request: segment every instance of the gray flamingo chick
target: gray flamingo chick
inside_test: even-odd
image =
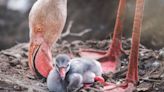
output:
[[[66,89],[66,85],[65,78],[66,74],[68,71],[70,66],[69,63],[70,58],[66,55],[64,54],[59,54],[53,62],[54,63],[54,67],[50,72],[47,79],[47,86],[50,92],[67,92]]]
[[[76,90],[77,90],[83,86],[83,84],[86,84],[95,82],[96,79],[100,79],[102,78],[103,81],[103,78],[100,76],[102,76],[102,70],[101,66],[99,62],[93,59],[87,58],[85,58],[81,57],[83,58],[75,58],[71,60],[70,61],[70,68],[67,74],[66,79],[68,83],[67,88],[68,92],[72,92]]]

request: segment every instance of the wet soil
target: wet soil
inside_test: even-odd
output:
[[[31,73],[28,66],[28,43],[23,43],[15,46],[9,49],[0,51],[0,92],[48,92],[46,85],[46,84],[43,80],[35,78]],[[164,49],[158,50],[154,50],[148,49],[144,46],[140,44],[139,63],[139,82],[136,91],[139,92],[164,92]],[[77,40],[70,43],[66,41],[60,41],[56,44],[54,46],[52,50],[52,51],[54,58],[57,54],[62,53],[71,53],[75,56],[79,56],[78,53],[79,48],[92,48],[101,50],[105,50],[108,49],[108,44],[110,44],[112,40],[94,41],[92,40],[84,42],[79,40]],[[117,72],[110,77],[106,77],[107,81],[110,81],[118,84],[119,83],[125,79],[128,61],[129,52],[130,52],[131,39],[124,39],[122,40],[123,44],[123,49],[126,51],[127,55],[123,54],[120,58],[120,62],[121,62],[120,66],[117,71]],[[86,92],[95,92],[92,90],[88,91],[83,91]]]

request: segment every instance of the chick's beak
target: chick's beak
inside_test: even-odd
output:
[[[66,73],[66,69],[64,68],[60,68],[59,71],[60,75],[62,79],[65,79]]]

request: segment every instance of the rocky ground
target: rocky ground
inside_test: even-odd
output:
[[[28,58],[28,43],[23,43],[15,46],[9,49],[0,51],[0,92],[48,92],[47,88],[45,84],[42,80],[37,79],[31,75],[31,74],[29,70],[27,56]],[[154,50],[148,49],[142,45],[140,45],[139,66],[139,73],[140,79],[136,91],[141,92],[163,92],[164,90],[164,49],[158,50]],[[54,47],[52,51],[54,56],[59,53],[70,53],[70,51],[73,55],[78,56],[78,49],[81,48],[93,48],[105,50],[108,49],[108,44],[112,41],[108,40],[104,40],[102,41],[88,41],[84,42],[80,41],[73,41],[72,43],[68,43],[67,41],[58,42]],[[124,50],[128,53],[127,55],[122,55],[120,59],[121,59],[121,66],[116,73],[117,74],[112,74],[111,78],[106,78],[108,82],[109,81],[114,82],[118,84],[119,83],[125,78],[126,73],[129,53],[131,41],[130,39],[123,39],[123,46]],[[91,91],[84,91],[87,92],[93,92],[93,90],[89,90]]]

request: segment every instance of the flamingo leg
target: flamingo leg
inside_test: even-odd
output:
[[[116,68],[118,64],[119,59],[118,59],[121,54],[122,50],[121,35],[123,28],[122,24],[123,26],[124,15],[126,4],[126,0],[120,0],[119,3],[119,5],[117,13],[116,21],[115,25],[113,38],[111,46],[109,43],[110,48],[106,51],[91,50],[89,49],[80,49],[79,54],[82,56],[86,56],[92,58],[97,59],[101,62],[103,70],[103,72],[110,72],[108,71],[115,72],[116,70]]]
[[[144,0],[137,0],[136,5],[135,15],[134,20],[133,28],[132,41],[132,46],[130,54],[130,59],[128,67],[128,72],[126,78],[127,81],[131,81],[135,83],[136,82],[138,81],[138,58],[139,48],[140,38],[142,23],[143,16],[144,6]]]
[[[144,0],[136,0],[136,5],[135,14],[133,27],[132,42],[132,46],[130,54],[130,59],[128,67],[128,71],[126,76],[126,80],[125,83],[122,84],[118,86],[118,85],[113,84],[109,84],[109,85],[104,87],[104,92],[133,92],[134,88],[135,90],[135,85],[138,81],[138,56],[139,50],[140,36],[142,24],[143,13],[144,7]]]

